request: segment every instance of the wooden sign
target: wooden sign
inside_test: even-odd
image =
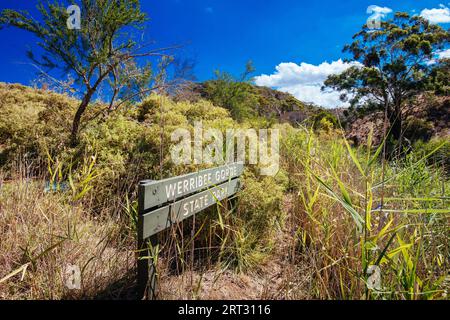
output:
[[[138,288],[140,297],[146,296],[151,299],[155,298],[157,281],[156,270],[148,248],[157,247],[157,234],[173,225],[186,219],[234,195],[239,191],[240,185],[239,177],[243,172],[244,167],[242,161],[220,167],[209,169],[186,175],[159,181],[144,181],[139,184],[138,245],[139,258],[138,263]]]
[[[202,211],[235,194],[239,188],[239,179],[234,179],[215,187],[211,188],[207,190],[193,195],[153,211],[142,216],[143,227],[142,225],[143,237],[144,239],[156,234],[168,228],[173,224],[181,221],[192,216],[194,214]]]
[[[188,195],[193,194],[201,190],[218,185],[241,175],[244,167],[242,162],[241,162],[231,164],[194,173],[159,181],[145,181],[141,183],[139,192],[143,195],[142,202],[140,205],[143,210],[147,210],[175,200]]]

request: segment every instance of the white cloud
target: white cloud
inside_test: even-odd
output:
[[[437,60],[444,59],[450,59],[450,49],[447,49],[445,50],[434,52],[434,58],[426,62],[427,65],[432,65],[437,63]]]
[[[391,9],[387,7],[382,7],[375,5],[370,5],[367,9],[367,14],[372,14],[368,17],[367,22],[367,27],[370,29],[380,29],[381,27],[381,22],[388,14],[392,12],[392,9]]]
[[[442,4],[441,3],[440,8],[426,9],[422,10],[420,16],[428,20],[432,23],[434,24],[443,23],[450,23],[450,9],[444,5]]]
[[[282,63],[276,66],[276,71],[271,75],[262,75],[255,78],[255,84],[261,86],[273,87],[281,91],[290,93],[303,102],[314,103],[321,106],[329,108],[347,106],[349,105],[339,100],[340,93],[335,91],[322,92],[321,87],[329,75],[341,73],[350,67],[359,65],[358,62],[345,63],[341,59],[334,61],[332,63],[324,62],[319,65],[314,65],[306,63],[297,64],[292,62],[286,63]]]
[[[437,53],[438,59],[450,59],[450,49],[446,49],[448,50],[444,50]]]
[[[373,19],[379,18],[383,18],[387,15],[392,12],[392,9],[387,7],[382,7],[375,5],[370,5],[367,9],[367,13],[370,14],[374,13]]]

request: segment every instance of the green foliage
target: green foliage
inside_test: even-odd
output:
[[[427,89],[434,90],[438,95],[449,96],[450,94],[450,59],[444,59],[437,63],[433,68],[430,75]]]
[[[194,170],[194,166],[189,167],[175,167],[170,161],[169,147],[161,148],[161,143],[170,146],[170,137],[173,129],[188,128],[193,132],[194,121],[203,121],[204,125],[222,129],[231,128],[236,125],[225,109],[215,107],[209,102],[203,101],[193,104],[185,102],[175,103],[169,99],[158,96],[152,96],[136,107],[119,110],[104,118],[98,117],[86,124],[76,148],[70,147],[70,132],[71,118],[68,111],[76,108],[78,102],[63,95],[34,90],[21,86],[0,84],[0,134],[1,138],[0,152],[2,161],[0,165],[5,168],[10,168],[15,160],[26,154],[29,160],[33,162],[34,169],[38,170],[41,162],[47,163],[49,157],[59,164],[63,173],[62,179],[67,181],[70,171],[73,176],[79,175],[78,170],[83,170],[84,160],[96,156],[95,168],[98,174],[93,191],[99,204],[121,190],[133,190],[138,180],[184,173]],[[87,116],[92,117],[105,106],[99,105],[88,111]],[[163,166],[161,172],[160,163],[160,152],[163,153]],[[160,103],[164,106],[161,114]],[[165,126],[161,135],[161,125]]]
[[[312,117],[309,121],[313,123],[313,128],[316,130],[323,130],[328,132],[329,131],[335,128],[339,128],[338,118],[337,120],[336,116],[325,110],[320,110],[312,116]]]
[[[0,165],[10,164],[22,154],[27,154],[32,158],[47,158],[45,148],[51,148],[50,152],[56,151],[61,152],[64,148],[67,142],[71,124],[70,111],[74,111],[77,101],[66,96],[60,95],[54,93],[34,90],[20,85],[0,84],[0,151],[1,157]]]
[[[450,173],[450,140],[446,137],[441,138],[434,138],[427,142],[420,140],[415,143],[413,147],[413,152],[415,159],[420,159],[431,153],[439,147],[440,148],[431,155],[431,156],[426,158],[426,163],[434,166],[438,168],[443,168],[447,175]]]
[[[135,156],[141,146],[145,151],[146,145],[142,146],[142,142],[145,132],[141,126],[128,115],[122,112],[116,112],[105,120],[97,123],[93,122],[86,128],[80,138],[80,143],[75,154],[76,160],[81,164],[84,159],[96,156],[96,169],[99,176],[96,181],[95,190],[97,192],[96,199],[101,200],[106,199],[118,191],[117,182],[129,175],[128,170],[136,170],[130,177],[130,181],[126,182],[128,188],[132,186],[128,185],[135,182],[141,171],[137,165]],[[155,160],[154,156],[147,155],[149,161]],[[145,166],[148,162],[144,162],[139,165]],[[79,169],[83,168],[82,164]]]
[[[223,229],[228,230],[222,238],[222,243],[221,260],[225,268],[230,268],[240,272],[245,272],[253,269],[257,269],[267,258],[272,251],[273,246],[274,236],[278,226],[282,226],[285,218],[282,213],[282,201],[286,183],[286,177],[282,173],[275,177],[257,178],[252,171],[246,171],[243,177],[243,189],[239,196],[237,213],[231,212],[228,223]],[[266,191],[271,190],[270,194]]]
[[[236,202],[220,204],[195,222],[197,227],[191,234],[190,221],[171,230],[164,257],[160,262],[178,260],[186,267],[191,255],[204,264],[218,261],[220,266],[240,272],[248,272],[263,267],[268,259],[280,259],[289,271],[282,281],[292,282],[291,267],[305,266],[305,285],[289,288],[290,292],[308,287],[308,297],[323,299],[445,299],[448,258],[450,252],[448,226],[448,165],[450,146],[447,138],[416,142],[406,158],[382,164],[379,160],[384,146],[372,147],[372,135],[364,148],[353,149],[337,129],[325,134],[303,127],[295,128],[288,124],[276,124],[281,134],[281,170],[276,177],[257,177],[257,166],[247,166],[242,180],[243,188]],[[22,86],[0,84],[0,123],[1,147],[5,161],[0,172],[0,198],[6,205],[6,226],[15,228],[22,225],[18,220],[38,219],[40,223],[22,224],[27,229],[31,227],[34,239],[31,247],[40,243],[39,236],[46,236],[45,246],[38,253],[55,244],[53,236],[41,231],[48,227],[48,215],[52,222],[79,211],[76,220],[104,219],[111,224],[94,243],[88,232],[78,250],[90,248],[83,265],[100,259],[102,252],[90,257],[95,250],[114,249],[134,256],[133,238],[136,231],[136,185],[140,179],[159,179],[195,171],[203,166],[175,166],[169,158],[170,136],[174,129],[185,128],[192,132],[195,121],[203,121],[204,126],[224,130],[228,128],[265,127],[272,125],[271,120],[254,118],[237,123],[226,109],[214,106],[210,101],[176,102],[166,96],[152,95],[139,104],[95,119],[85,124],[77,148],[70,148],[70,118],[65,111],[76,108],[78,102],[64,96],[30,89]],[[30,166],[42,166],[47,175],[44,179],[57,186],[53,193],[43,193],[41,183],[33,182],[25,188],[2,180],[12,178],[11,163],[23,153],[28,153],[27,171]],[[380,266],[382,278],[382,291],[368,288],[370,266]],[[9,283],[22,271],[20,264],[4,272],[3,280]],[[318,115],[320,129],[326,129],[332,122],[326,112]],[[100,220],[89,228],[85,225],[74,233],[96,230],[106,224]],[[29,190],[38,203],[25,219],[19,215],[30,210]],[[64,218],[56,230],[61,235],[67,226]],[[103,105],[94,105],[88,116],[94,116]],[[6,237],[5,249],[15,243],[17,239]],[[49,278],[46,270],[31,270],[36,274]],[[177,242],[173,233],[181,233],[184,238]],[[129,246],[124,248],[122,239],[128,239]],[[28,242],[22,240],[28,256]]]
[[[351,148],[346,140],[336,136],[326,140],[309,130],[285,130],[289,136],[284,138],[287,165],[291,174],[296,173],[294,188],[298,191],[298,204],[295,210],[297,247],[298,261],[311,261],[313,279],[309,284],[315,288],[313,298],[325,299],[445,299],[446,287],[443,281],[446,275],[447,265],[442,259],[449,251],[448,232],[444,231],[448,222],[448,180],[434,167],[427,166],[427,160],[445,147],[441,143],[425,155],[417,150],[403,160],[387,164],[385,168],[378,162],[383,145],[372,151],[370,140],[366,150]],[[378,289],[368,286],[373,265],[380,268],[381,283]]]
[[[250,61],[246,67],[245,71],[239,79],[236,79],[228,73],[224,72],[216,71],[216,79],[205,83],[205,91],[208,98],[216,105],[229,110],[234,119],[241,121],[255,116],[256,114],[257,97],[251,91],[252,87],[249,83],[248,77],[254,70]]]
[[[275,177],[266,177],[259,179],[253,174],[249,172],[243,177],[243,185],[242,198],[240,201],[241,206],[240,216],[247,224],[247,232],[256,231],[259,239],[268,239],[271,237],[267,233],[271,226],[282,221],[282,197],[285,190],[286,182],[286,176],[281,173]],[[271,191],[269,194],[267,190]]]
[[[109,84],[110,89],[107,95],[112,98],[104,112],[110,112],[125,102],[142,96],[150,83],[152,72],[150,65],[139,66],[138,61],[142,58],[157,55],[161,57],[162,53],[157,50],[143,52],[134,38],[135,33],[142,28],[147,20],[146,14],[140,11],[140,0],[121,0],[117,1],[107,0],[81,0],[81,30],[72,30],[67,27],[68,14],[67,8],[71,2],[61,3],[40,1],[37,7],[42,19],[36,19],[27,12],[8,9],[3,10],[0,15],[0,27],[14,27],[28,31],[41,41],[37,42],[43,52],[40,57],[35,56],[32,51],[28,52],[29,57],[40,70],[45,74],[54,69],[59,69],[72,78],[79,87],[83,88],[82,99],[73,119],[71,138],[74,145],[78,142],[78,133],[81,119],[98,89],[105,83]],[[117,99],[121,101],[118,105],[114,103]]]
[[[419,119],[414,117],[408,117],[405,122],[405,127],[404,136],[408,139],[413,142],[420,140],[424,141],[428,141],[432,137],[433,131],[433,123],[429,121],[423,119]]]
[[[301,111],[305,112],[309,110],[308,106],[298,100],[290,94],[278,91],[265,87],[257,87],[253,86],[252,90],[254,95],[258,96],[258,101],[257,108],[259,116],[267,118],[272,118],[274,117],[278,119],[283,113],[295,111]]]
[[[132,223],[137,184],[140,179],[158,179],[192,172],[204,167],[195,165],[175,166],[170,160],[171,133],[176,129],[185,128],[193,134],[195,121],[202,121],[204,128],[215,128],[225,132],[229,128],[265,128],[271,125],[272,121],[259,118],[246,119],[241,125],[232,119],[228,110],[214,106],[210,101],[200,100],[194,103],[186,102],[176,102],[166,96],[152,95],[134,107],[122,109],[103,117],[99,117],[87,123],[80,136],[80,141],[76,148],[70,148],[70,119],[67,115],[67,109],[76,107],[77,102],[62,95],[32,90],[21,86],[0,85],[0,113],[5,116],[0,118],[0,133],[4,136],[5,164],[9,165],[23,152],[30,153],[30,159],[38,166],[42,162],[46,164],[47,179],[62,193],[64,184],[69,186],[68,198],[75,203],[89,203],[92,213],[100,212],[107,206],[119,215],[125,210],[126,215]],[[240,198],[238,213],[233,212],[226,222],[230,227],[228,236],[221,238],[220,245],[224,246],[221,257],[226,266],[242,271],[257,267],[268,255],[272,247],[271,235],[274,231],[274,223],[283,224],[283,217],[281,209],[283,193],[288,184],[287,174],[282,171],[276,177],[260,179],[250,171],[259,169],[249,167],[244,179],[244,189]],[[90,117],[103,107],[99,105],[91,110]],[[127,198],[127,205],[116,206]],[[267,187],[272,191],[267,193]]]
[[[247,120],[255,121],[259,121],[264,118],[272,122],[277,121],[286,112],[298,111],[307,112],[309,108],[290,94],[281,92],[265,87],[259,87],[251,84],[252,79],[248,78],[254,70],[250,61],[246,67],[246,71],[237,79],[230,74],[225,72],[216,71],[216,79],[204,83],[199,90],[204,98],[209,100],[215,105],[229,110],[233,118],[240,122]]]
[[[403,127],[402,122],[402,108],[405,101],[425,88],[433,68],[428,62],[433,58],[433,53],[444,49],[448,45],[450,38],[449,32],[437,25],[431,24],[424,18],[417,16],[410,17],[407,13],[396,13],[393,19],[381,22],[381,30],[372,30],[367,25],[363,26],[362,30],[353,37],[354,42],[344,47],[344,51],[350,53],[355,61],[360,63],[337,75],[331,75],[325,82],[325,87],[329,87],[342,92],[342,100],[349,100],[349,93],[353,96],[350,102],[354,105],[363,104],[369,99],[379,104],[382,108],[386,108],[392,127],[391,133],[396,140],[400,139]]]

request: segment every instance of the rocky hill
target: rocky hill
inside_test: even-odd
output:
[[[253,110],[256,116],[283,122],[286,122],[296,126],[300,124],[313,124],[325,117],[330,119],[332,123],[336,123],[336,119],[330,111],[317,106],[302,102],[289,93],[283,92],[266,87],[258,86],[247,83],[239,83],[239,90],[244,91],[247,95],[249,107]],[[217,81],[213,80],[200,83],[188,83],[174,93],[174,99],[180,101],[196,102],[201,99],[205,99],[221,107],[215,98]]]
[[[409,103],[405,105],[403,110],[405,131],[404,134],[405,138],[412,142],[419,140],[426,141],[433,137],[450,137],[450,96],[437,96],[430,93],[426,93],[419,96]],[[357,116],[355,113],[344,112],[337,110],[340,119],[346,124],[347,137],[353,141],[356,145],[366,144],[369,131],[373,128],[374,134],[374,143],[377,144],[381,142],[383,134],[384,111],[378,111],[366,112]]]

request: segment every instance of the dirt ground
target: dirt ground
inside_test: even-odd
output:
[[[306,287],[309,279],[308,268],[292,263],[289,254],[289,247],[293,240],[288,225],[277,232],[274,251],[270,259],[253,272],[245,274],[238,274],[231,271],[223,271],[217,268],[202,273],[189,271],[177,276],[162,276],[160,281],[159,294],[161,299],[188,299],[211,300],[227,300],[240,299],[244,300],[289,299],[306,299],[308,291]],[[292,209],[292,196],[288,195],[285,199],[284,209],[288,220]]]

